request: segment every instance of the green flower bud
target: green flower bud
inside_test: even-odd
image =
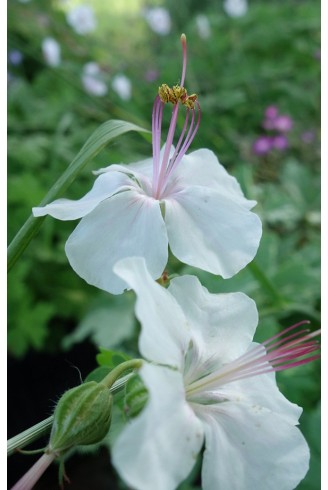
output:
[[[144,407],[149,398],[148,391],[139,375],[135,375],[129,379],[125,387],[124,410],[127,416],[132,418],[138,415]]]
[[[112,396],[108,388],[103,384],[91,381],[66,391],[60,399],[55,409],[54,415],[54,419],[48,447],[48,451],[61,454],[78,445],[87,445],[99,442],[105,437],[110,427],[112,408]]]

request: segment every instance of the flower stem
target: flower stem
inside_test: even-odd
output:
[[[278,305],[282,305],[284,303],[284,299],[283,297],[275,287],[263,271],[258,265],[255,261],[253,261],[248,265],[249,269],[253,275],[261,285],[266,292],[272,296]]]
[[[142,366],[143,360],[141,359],[132,359],[116,366],[101,382],[101,383],[106,385],[110,389],[114,383],[118,380],[125,371],[133,369],[138,369]]]

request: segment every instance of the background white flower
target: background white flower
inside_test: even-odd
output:
[[[204,14],[198,14],[195,19],[196,23],[196,27],[198,32],[199,37],[203,39],[208,39],[211,35],[211,29],[208,17]]]
[[[132,93],[132,85],[130,79],[123,74],[116,74],[112,79],[112,89],[118,94],[121,99],[125,101],[129,101],[131,99]]]
[[[156,33],[163,36],[167,35],[171,30],[171,18],[168,10],[163,7],[155,7],[151,8],[144,9],[144,17],[152,30]]]
[[[247,0],[224,0],[223,5],[223,7],[228,16],[235,17],[240,17],[244,16],[247,12],[248,8],[248,4]]]
[[[136,315],[142,326],[139,342],[139,350],[145,358],[155,363],[145,363],[140,374],[149,392],[150,399],[139,416],[132,420],[121,433],[113,448],[112,461],[118,472],[128,485],[137,490],[173,490],[188,476],[205,441],[202,471],[202,489],[207,490],[293,490],[306,474],[309,462],[309,448],[297,426],[302,409],[288,401],[278,390],[273,371],[301,363],[297,359],[319,348],[309,334],[288,343],[289,338],[296,339],[293,334],[280,342],[286,347],[278,347],[280,338],[273,338],[273,351],[252,342],[258,319],[255,303],[243,293],[210,294],[200,283],[196,277],[186,276],[172,280],[168,291],[153,281],[147,270],[143,259],[135,257],[121,261],[114,268],[115,272],[126,281],[137,294]]]
[[[99,66],[96,62],[89,62],[83,66],[82,81],[84,88],[89,94],[97,96],[104,96],[108,92],[108,88],[106,83],[104,79],[104,75]]]
[[[42,50],[44,58],[46,62],[49,66],[55,67],[60,65],[61,61],[61,49],[59,44],[55,39],[48,37],[49,38],[45,38],[42,42]]]
[[[66,17],[69,25],[74,29],[76,33],[83,35],[93,31],[96,29],[97,24],[92,7],[88,5],[81,5],[74,8],[68,12]]]

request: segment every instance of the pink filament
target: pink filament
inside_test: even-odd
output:
[[[261,344],[252,348],[247,352],[234,361],[224,366],[219,370],[192,383],[188,388],[188,392],[205,388],[215,388],[230,382],[270,372],[282,371],[294,367],[310,362],[319,358],[320,354],[308,355],[320,349],[318,342],[311,339],[320,335],[320,329],[310,333],[308,329],[303,329],[286,336],[286,334],[304,324],[309,322],[304,321],[287,328]]]
[[[199,104],[196,100],[194,109],[187,108],[185,122],[173,155],[170,159],[170,153],[176,128],[179,109],[179,103],[174,105],[163,157],[161,161],[160,154],[161,132],[164,104],[158,95],[154,102],[152,117],[153,163],[153,197],[158,200],[163,196],[170,177],[180,162],[190,146],[199,128],[201,117],[201,113]],[[186,39],[183,34],[181,38],[183,54],[183,63],[181,81],[182,87],[185,79],[187,59],[186,44]],[[189,129],[188,128],[190,116],[190,111],[192,111],[191,119]],[[196,121],[196,109],[199,114]]]

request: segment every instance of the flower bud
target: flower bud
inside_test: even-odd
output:
[[[104,385],[94,381],[90,381],[67,391],[60,399],[55,409],[53,423],[48,450],[58,454],[66,451],[77,445],[87,445],[99,442],[104,438],[110,427],[112,407],[112,396],[108,388]]]
[[[125,388],[124,409],[127,416],[132,418],[139,414],[144,407],[149,398],[148,391],[139,375],[136,375],[131,378],[128,381]]]

